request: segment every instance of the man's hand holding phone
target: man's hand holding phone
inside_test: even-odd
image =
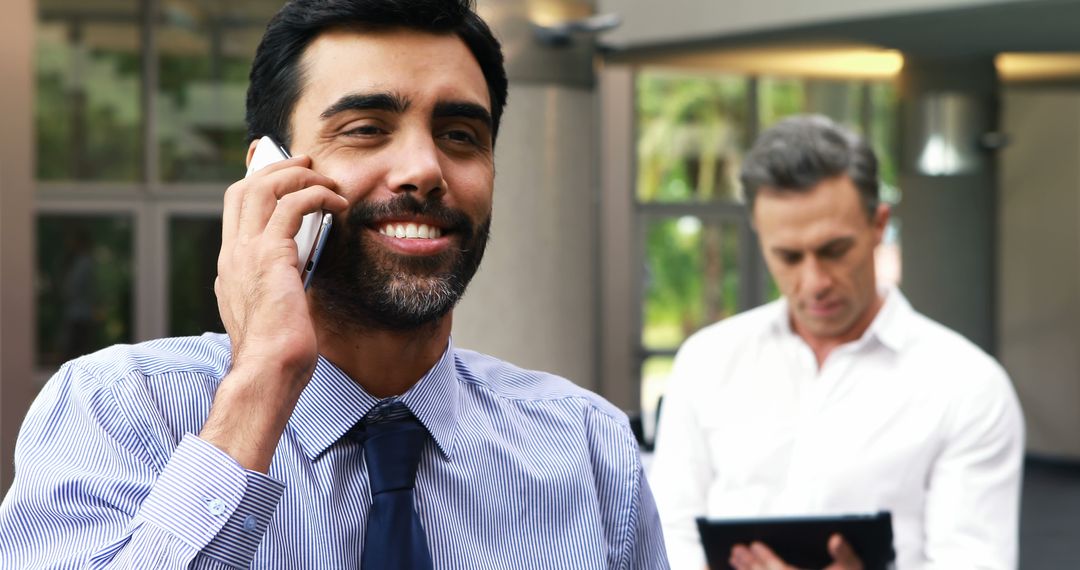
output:
[[[233,184],[225,193],[221,247],[215,291],[222,320],[230,336],[233,356],[232,368],[219,386],[209,416],[199,436],[225,451],[246,468],[267,472],[278,441],[301,393],[312,375],[318,355],[316,335],[298,266],[296,237],[304,215],[320,212],[338,213],[347,210],[348,202],[335,192],[335,181],[312,170],[309,157],[293,157],[270,165]]]
[[[332,214],[320,210],[315,212],[305,214],[302,218],[301,225],[294,237],[297,248],[297,267],[305,288],[308,287],[316,265],[320,257],[332,224]],[[266,136],[258,140],[248,163],[247,177],[272,164],[286,160],[290,157],[287,151],[270,137]]]

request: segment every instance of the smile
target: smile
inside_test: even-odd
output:
[[[442,236],[442,229],[437,227],[426,224],[404,223],[388,223],[380,226],[379,233],[391,237],[410,239],[436,239]]]

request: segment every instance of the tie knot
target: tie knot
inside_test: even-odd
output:
[[[385,407],[373,409],[357,427],[355,432],[363,447],[368,468],[372,495],[390,491],[410,489],[414,487],[416,473],[421,452],[428,437],[426,430],[403,404],[395,403]]]

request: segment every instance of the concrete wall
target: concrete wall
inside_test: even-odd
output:
[[[915,12],[1014,3],[1000,0],[876,0],[869,2],[862,0],[829,0],[825,2],[811,2],[803,0],[675,0],[653,1],[631,0],[598,0],[598,11],[602,13],[614,12],[623,16],[622,27],[604,37],[605,42],[616,46],[627,47],[763,31],[832,21],[905,14]]]
[[[1080,160],[1080,91],[1015,89],[1004,91],[1002,125],[1013,141],[1000,156],[1000,202],[999,299],[998,306],[1000,359],[1012,377],[1024,409],[1028,428],[1028,450],[1034,453],[1080,460],[1080,384]]]
[[[593,90],[520,83],[511,85],[510,99],[496,147],[496,183],[492,235],[482,266],[454,316],[454,341],[457,346],[483,351],[522,366],[558,373],[589,389],[596,389],[596,279],[595,256],[596,238],[596,164]]]

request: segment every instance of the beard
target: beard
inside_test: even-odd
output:
[[[476,224],[463,212],[446,207],[439,197],[422,202],[411,193],[404,193],[390,201],[379,204],[359,203],[350,208],[344,220],[336,220],[311,282],[313,299],[323,313],[340,326],[349,329],[378,329],[396,331],[409,331],[436,322],[449,313],[461,298],[480,264],[488,239],[491,219],[490,215]],[[415,215],[436,221],[443,229],[443,235],[456,238],[456,245],[438,254],[429,256],[411,256],[394,253],[373,239],[365,230],[374,227],[379,220],[408,217]]]

